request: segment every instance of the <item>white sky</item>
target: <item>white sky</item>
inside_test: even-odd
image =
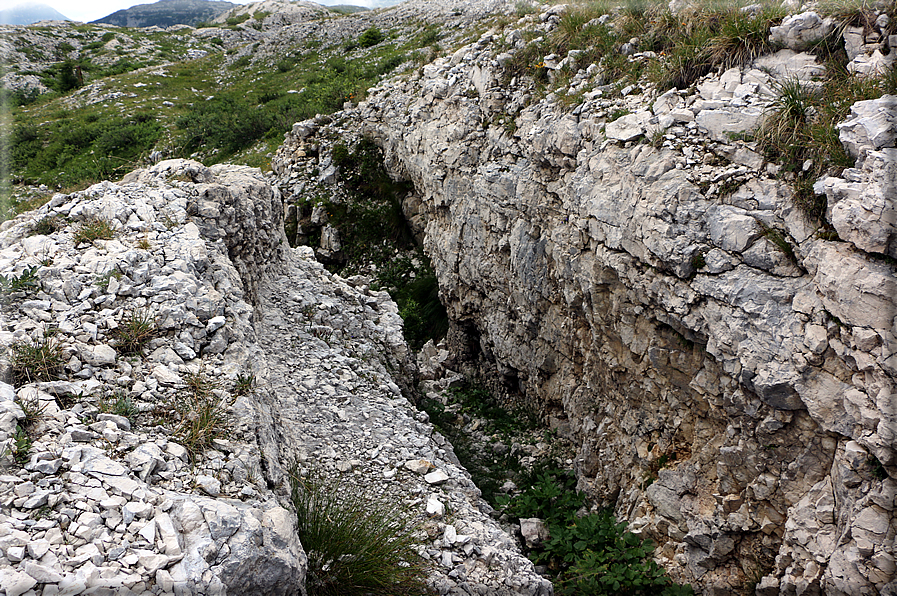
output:
[[[119,10],[138,4],[144,4],[153,3],[153,0],[36,0],[32,1],[26,0],[0,0],[0,10],[24,4],[44,4],[50,6],[72,20],[87,22],[101,18]],[[325,5],[350,4],[366,5],[369,1],[351,0],[312,0]],[[246,4],[250,0],[227,0],[239,4]]]

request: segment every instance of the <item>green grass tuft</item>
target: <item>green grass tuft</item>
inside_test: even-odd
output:
[[[158,319],[147,309],[133,309],[124,315],[112,334],[115,341],[115,347],[125,355],[139,355],[147,343],[159,334]]]
[[[291,475],[291,497],[296,515],[299,537],[308,557],[308,570],[306,585],[309,596],[329,596],[369,594],[375,596],[415,596],[430,593],[425,584],[427,566],[417,550],[422,540],[418,536],[418,526],[409,512],[384,500],[378,500],[362,489],[336,480],[328,480],[314,474],[303,477],[295,469]]]
[[[73,238],[75,244],[79,244],[83,242],[91,243],[98,239],[104,239],[108,240],[113,238],[114,232],[111,223],[107,220],[96,217],[81,223],[78,227]]]
[[[51,381],[59,378],[66,360],[60,344],[51,336],[46,336],[38,341],[19,341],[12,344],[10,362],[13,384],[17,386],[38,381]]]
[[[214,440],[227,435],[232,421],[229,411],[235,400],[235,396],[220,397],[216,394],[217,384],[206,376],[203,371],[188,373],[184,375],[186,386],[174,403],[178,421],[173,430],[173,435],[187,450],[193,461],[203,451],[212,446]]]

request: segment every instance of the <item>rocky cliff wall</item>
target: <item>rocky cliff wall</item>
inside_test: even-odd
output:
[[[816,186],[829,197],[829,218],[840,239],[822,239],[817,225],[795,205],[789,185],[747,144],[732,140],[734,133],[750,132],[759,123],[779,81],[795,76],[806,81],[821,68],[812,56],[788,51],[704,79],[693,89],[659,94],[634,90],[620,99],[605,99],[594,68],[579,64],[570,89],[586,90],[582,104],[565,110],[554,96],[534,100],[527,85],[502,75],[508,55],[499,52],[520,33],[489,31],[479,41],[425,67],[410,79],[389,81],[370,91],[367,101],[344,114],[362,119],[365,132],[381,144],[394,175],[414,182],[419,200],[405,203],[409,216],[425,225],[425,246],[437,271],[441,295],[452,319],[455,351],[490,370],[511,393],[522,393],[580,445],[575,465],[583,488],[659,543],[657,554],[674,576],[713,594],[729,594],[763,575],[759,594],[894,594],[894,562],[897,409],[894,404],[896,348],[894,245],[896,97],[858,104],[839,131],[857,166]],[[284,161],[306,141],[290,134],[279,156]]]

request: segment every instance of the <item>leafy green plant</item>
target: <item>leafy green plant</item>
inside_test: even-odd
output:
[[[384,500],[371,499],[369,494],[350,485],[313,474],[302,476],[295,469],[291,475],[291,497],[296,515],[299,537],[308,557],[306,587],[310,596],[371,594],[387,596],[416,595],[429,593],[425,583],[427,568],[417,551],[419,543],[418,527],[410,513]]]
[[[113,414],[127,418],[134,425],[140,412],[132,398],[123,392],[116,392],[112,397],[101,397],[98,404],[98,408],[100,412]]]
[[[59,378],[66,360],[63,350],[57,341],[52,336],[44,336],[41,340],[35,341],[24,340],[13,343],[11,347],[10,364],[13,383],[17,386],[37,381],[50,381]]]
[[[139,355],[147,343],[159,334],[158,320],[149,309],[132,309],[124,315],[112,334],[117,349],[125,355]]]
[[[0,295],[10,294],[16,292],[34,293],[39,287],[39,280],[37,276],[37,272],[40,266],[36,266],[27,267],[19,274],[0,275]]]
[[[20,425],[16,425],[13,438],[12,453],[15,461],[20,465],[25,465],[29,461],[32,442],[28,434]]]
[[[98,217],[94,217],[81,223],[75,233],[73,239],[76,245],[82,242],[92,242],[98,239],[112,239],[114,235],[114,230],[108,220]]]
[[[691,587],[675,585],[651,558],[653,548],[649,541],[626,531],[625,524],[617,522],[612,513],[607,510],[578,517],[577,512],[585,502],[585,495],[577,490],[575,476],[569,471],[558,469],[551,460],[544,460],[532,470],[526,490],[512,499],[505,501],[505,511],[518,518],[538,517],[548,525],[550,538],[528,554],[537,563],[544,564],[557,573],[555,584],[556,594],[573,596],[585,594],[605,596],[668,596],[693,594]]]

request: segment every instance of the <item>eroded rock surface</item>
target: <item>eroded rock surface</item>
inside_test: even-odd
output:
[[[306,249],[289,250],[283,234],[281,196],[257,170],[239,166],[205,167],[195,161],[171,160],[71,195],[57,195],[45,207],[4,224],[0,237],[0,274],[17,277],[27,268],[38,267],[34,291],[5,293],[0,328],[3,373],[9,381],[15,345],[36,345],[48,337],[64,356],[57,380],[33,380],[14,373],[16,386],[0,382],[0,440],[4,454],[0,474],[0,584],[7,594],[303,594],[307,564],[288,499],[288,475],[294,464],[332,474],[407,506],[425,525],[423,554],[434,563],[429,581],[442,594],[551,594],[552,589],[489,515],[490,511],[446,442],[401,393],[412,381],[416,367],[401,334],[401,320],[389,295],[331,276]],[[202,382],[211,402],[225,411],[227,432],[190,452],[185,434],[176,431],[184,410]],[[115,333],[135,311],[159,328],[140,356],[126,356]],[[100,218],[114,229],[113,239],[74,242],[80,225]],[[427,460],[426,476],[408,469],[407,461]],[[33,232],[40,221],[57,226],[42,236]],[[16,443],[24,425],[32,445]]]
[[[659,544],[657,555],[674,576],[710,594],[731,594],[760,573],[764,594],[867,594],[894,591],[895,453],[895,267],[875,253],[893,254],[894,166],[891,98],[855,107],[852,120],[842,126],[842,139],[859,159],[855,169],[821,183],[833,206],[828,216],[841,238],[827,241],[793,201],[791,189],[749,144],[732,139],[757,127],[779,82],[795,77],[808,81],[824,69],[812,56],[788,50],[699,81],[694,92],[635,93],[605,100],[598,69],[569,57],[545,57],[546,68],[574,64],[567,93],[583,92],[583,101],[569,112],[551,96],[533,101],[525,84],[503,76],[507,45],[522,47],[519,30],[494,31],[406,79],[387,81],[371,91],[367,101],[341,115],[363,120],[362,130],[382,147],[393,175],[413,182],[418,196],[405,203],[406,215],[420,226],[452,322],[451,347],[511,393],[521,392],[556,417],[565,417],[580,445],[576,466],[581,486]],[[315,140],[315,123],[303,123],[289,135],[276,160],[283,176]],[[523,18],[516,26],[550,30],[551,21]],[[611,121],[623,109],[631,114]]]

